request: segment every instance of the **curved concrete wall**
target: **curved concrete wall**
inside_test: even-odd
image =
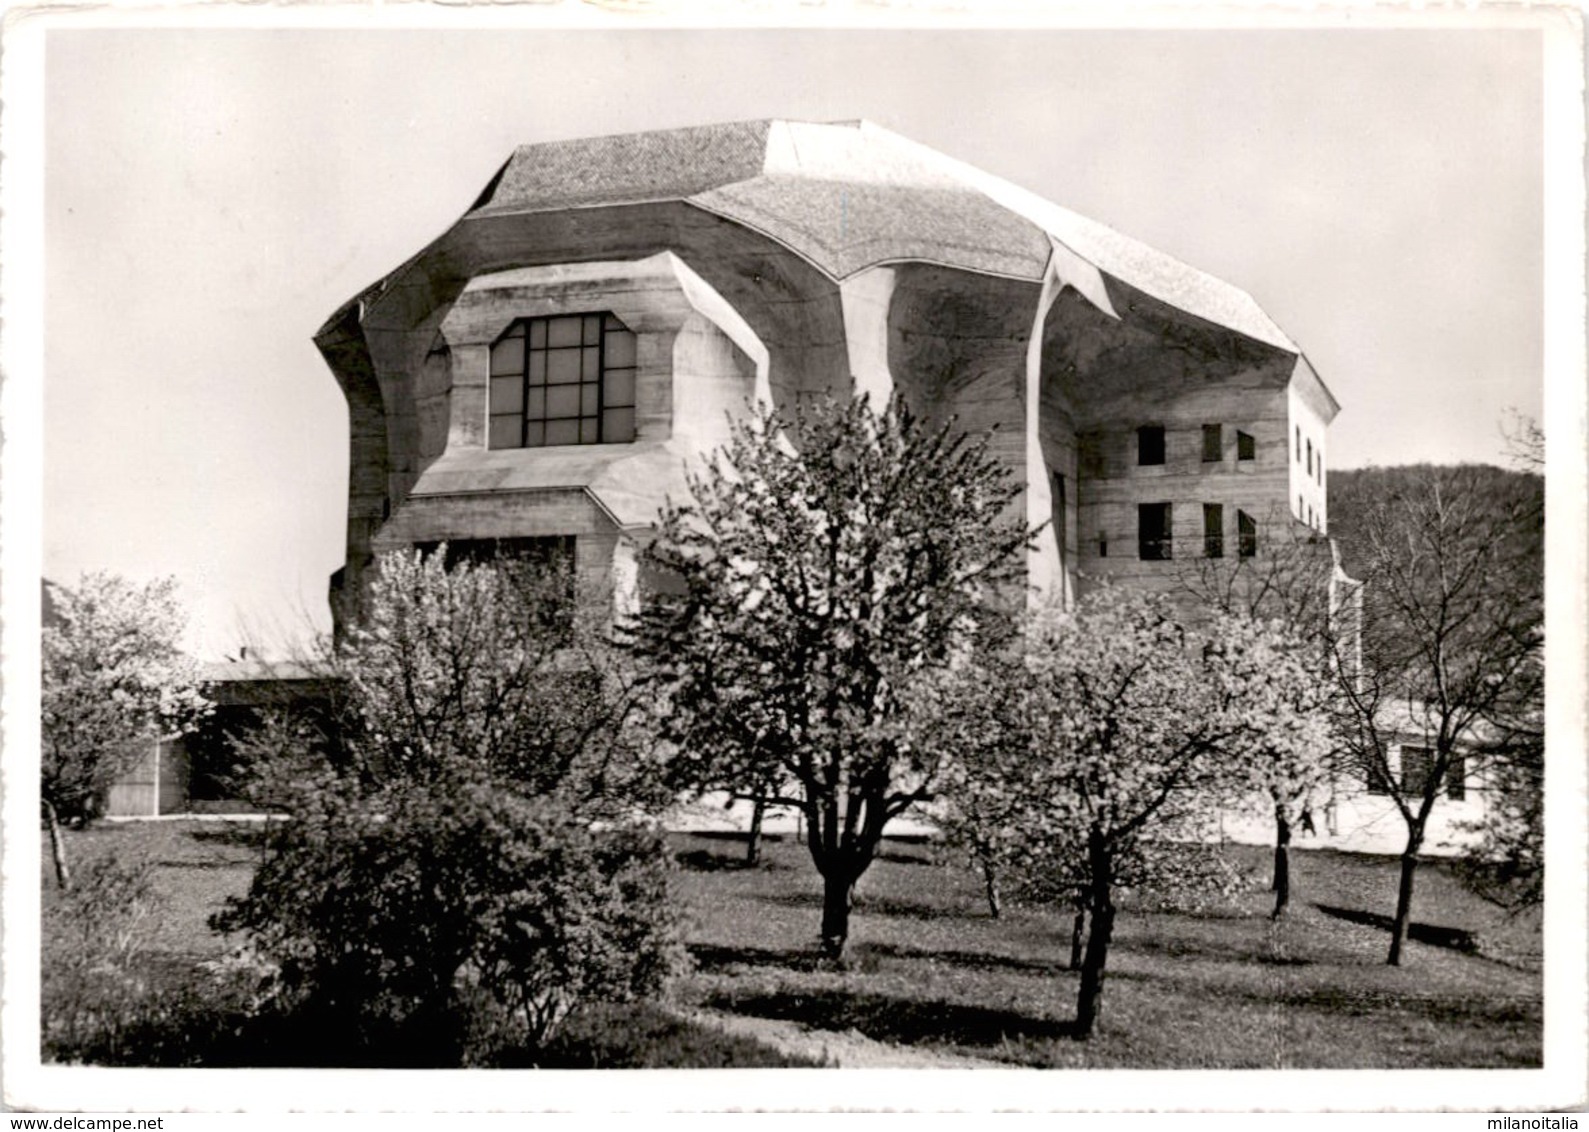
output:
[[[356,595],[371,554],[420,542],[527,535],[575,535],[579,572],[593,582],[610,569],[621,533],[650,524],[666,497],[684,495],[686,466],[727,439],[730,420],[771,397],[769,353],[744,318],[678,256],[666,251],[637,261],[602,261],[515,268],[476,275],[444,306],[425,313],[407,333],[392,327],[393,318],[417,316],[416,295],[436,296],[434,288],[403,287],[376,313],[365,317],[375,347],[361,352],[362,339],[347,335],[340,355],[356,423],[370,434],[354,444],[354,489],[361,492],[361,524],[350,528],[349,564],[342,582],[346,593]],[[636,435],[632,442],[537,449],[488,449],[489,348],[519,318],[596,311],[614,313],[636,336]],[[343,597],[338,615],[354,611]]]
[[[1203,321],[1110,279],[1110,299],[1121,319],[1111,319],[1070,292],[1056,302],[1044,327],[1044,418],[1055,422],[1043,438],[1053,466],[1074,460],[1076,489],[1074,563],[1082,593],[1106,578],[1162,590],[1174,590],[1186,560],[1204,557],[1204,504],[1222,505],[1224,554],[1234,560],[1238,552],[1237,511],[1243,511],[1260,521],[1260,547],[1285,521],[1283,504],[1290,485],[1287,390],[1296,356]],[[1173,559],[1144,562],[1138,552],[1138,505],[1171,503]],[[1164,463],[1147,466],[1138,463],[1137,429],[1146,425],[1164,428]],[[1203,426],[1221,425],[1221,459],[1203,460]],[[1237,460],[1237,430],[1253,436],[1257,451],[1252,461]],[[1060,421],[1070,421],[1071,446],[1067,449]]]
[[[1163,584],[1174,563],[1142,562],[1136,553],[1137,506],[1148,501],[1173,503],[1176,552],[1202,547],[1204,502],[1224,504],[1228,553],[1237,547],[1236,510],[1269,515],[1302,492],[1323,523],[1323,483],[1288,459],[1296,426],[1305,422],[1320,453],[1334,402],[1296,354],[1195,316],[1101,272],[1055,243],[1042,280],[1010,278],[923,262],[890,262],[837,280],[775,239],[688,203],[675,201],[538,211],[491,207],[472,213],[321,330],[316,339],[348,397],[352,445],[346,586],[351,593],[375,548],[481,532],[543,534],[536,509],[580,528],[547,532],[613,540],[641,536],[668,494],[683,494],[685,464],[726,440],[728,418],[755,400],[786,407],[810,396],[866,392],[878,403],[898,394],[928,426],[947,422],[980,436],[1023,488],[1011,511],[1042,531],[1026,565],[1032,588],[1071,600],[1079,575]],[[486,448],[489,345],[518,317],[609,310],[638,335],[637,425],[634,443],[493,452]],[[1148,423],[1165,427],[1168,450],[1163,466],[1138,467],[1135,429]],[[1223,425],[1226,451],[1212,464],[1201,459],[1203,425]],[[1236,461],[1236,429],[1256,438],[1257,460]]]

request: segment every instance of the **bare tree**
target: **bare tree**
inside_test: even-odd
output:
[[[1502,427],[1502,432],[1508,454],[1514,467],[1521,471],[1543,475],[1545,468],[1545,433],[1539,422],[1515,409],[1507,411]]]
[[[1479,819],[1463,826],[1478,838],[1458,863],[1457,877],[1484,899],[1515,913],[1540,906],[1544,896],[1544,769],[1545,735],[1542,688],[1544,677],[1541,654],[1532,670],[1521,680],[1509,703],[1491,714],[1485,769],[1487,790],[1485,810]],[[1545,433],[1538,421],[1514,409],[1507,412],[1502,428],[1513,467],[1519,472],[1541,476],[1545,470]]]
[[[1467,773],[1466,754],[1500,753],[1510,720],[1530,715],[1543,692],[1542,483],[1539,478],[1476,465],[1371,469],[1347,479],[1343,509],[1352,517],[1342,539],[1364,582],[1361,665],[1338,658],[1338,730],[1360,778],[1390,797],[1407,827],[1388,964],[1400,964],[1413,901],[1414,884],[1431,812],[1454,773]],[[1428,753],[1418,764],[1396,765],[1391,758],[1409,732],[1421,737],[1418,749]]]
[[[1291,518],[1283,508],[1271,508],[1255,524],[1253,533],[1237,544],[1234,555],[1221,539],[1216,552],[1178,561],[1175,590],[1188,616],[1194,619],[1215,612],[1284,622],[1297,636],[1317,645],[1321,659],[1325,654],[1324,639],[1331,620],[1331,605],[1337,591],[1337,571],[1329,539]]]

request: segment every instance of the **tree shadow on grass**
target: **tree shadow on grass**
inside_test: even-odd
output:
[[[698,970],[709,973],[737,966],[777,968],[801,972],[874,969],[878,959],[936,963],[982,972],[1006,971],[1045,977],[1062,977],[1074,974],[1063,960],[1030,960],[1006,955],[945,949],[912,948],[881,942],[859,942],[851,945],[843,959],[837,962],[822,956],[815,947],[786,949],[692,943],[686,947]]]
[[[187,834],[192,840],[201,844],[214,844],[247,849],[257,851],[268,835],[274,831],[267,830],[264,822],[243,824],[222,823],[210,828],[193,829]]]
[[[714,972],[737,966],[777,968],[809,973],[823,968],[825,962],[814,947],[810,949],[783,949],[748,946],[729,946],[706,944],[688,944],[687,949],[697,969],[704,972]]]
[[[1274,1000],[1283,1007],[1309,1009],[1327,1013],[1354,1016],[1369,1016],[1384,1012],[1410,1013],[1443,1026],[1466,1027],[1498,1025],[1537,1025],[1542,1019],[1538,1005],[1511,999],[1489,1000],[1473,996],[1400,994],[1379,990],[1328,987],[1277,996]]]
[[[787,908],[802,909],[820,909],[822,904],[822,895],[820,891],[785,891],[781,892],[755,892],[754,897],[755,903]]]
[[[1067,961],[1057,958],[1053,960],[1029,959],[997,954],[944,949],[922,949],[885,943],[863,943],[854,949],[865,956],[877,956],[905,960],[934,962],[979,971],[1013,971],[1045,976],[1055,976],[1071,974]]]
[[[1278,1008],[1282,1011],[1308,1013],[1337,1019],[1362,1018],[1391,1022],[1399,1016],[1410,1017],[1454,1029],[1477,1029],[1495,1026],[1539,1026],[1541,1019],[1540,1002],[1524,998],[1450,993],[1420,993],[1414,989],[1400,990],[1361,986],[1326,985],[1284,990],[1272,990],[1188,979],[1174,973],[1139,971],[1110,971],[1108,980],[1139,984],[1157,994],[1166,993],[1195,996],[1209,1002],[1241,1003]]]
[[[1472,954],[1478,950],[1477,941],[1472,933],[1464,929],[1432,925],[1413,921],[1408,924],[1407,937],[1413,941]],[[1370,912],[1315,903],[1316,908],[1325,915],[1389,932],[1393,929],[1394,923],[1392,917]]]
[[[890,896],[860,893],[855,896],[852,915],[856,917],[885,917],[920,920],[977,920],[985,922],[987,917],[979,911],[957,905],[943,905],[914,900],[905,900]],[[793,908],[821,908],[823,896],[819,890],[774,893],[759,893],[756,898],[759,902]]]
[[[1020,1013],[942,1001],[922,1001],[834,990],[746,995],[724,993],[713,996],[707,1005],[738,1014],[793,1022],[813,1028],[841,1032],[853,1030],[873,1040],[900,1045],[933,1044],[992,1048],[1011,1041],[1067,1039],[1075,1034],[1075,1022],[1036,1017]]]
[[[725,856],[706,849],[698,849],[675,853],[674,860],[681,868],[695,872],[748,871],[760,869],[766,866],[762,863],[751,863],[746,861],[743,856]]]
[[[1279,954],[1264,941],[1255,941],[1250,945],[1240,945],[1224,940],[1208,943],[1150,937],[1134,938],[1122,947],[1135,954],[1158,956],[1169,960],[1200,959],[1224,963],[1250,963],[1271,966],[1298,967],[1314,965],[1314,960],[1303,956]]]
[[[1132,911],[1144,914],[1179,918],[1197,922],[1225,922],[1253,919],[1253,912],[1239,906],[1229,905],[1206,907],[1185,907],[1165,900],[1137,898],[1135,903],[1130,906]]]
[[[858,916],[883,917],[924,920],[974,920],[985,922],[987,918],[983,910],[972,905],[955,902],[946,905],[918,900],[909,900],[896,897],[861,893],[856,896],[854,903],[854,914]]]

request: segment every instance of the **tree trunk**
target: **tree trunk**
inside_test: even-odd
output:
[[[747,843],[745,862],[748,866],[754,866],[759,863],[762,825],[766,806],[766,798],[758,796],[754,800],[753,809]]]
[[[63,834],[60,826],[56,809],[49,801],[43,801],[43,807],[50,837],[53,862],[59,888],[64,891],[71,889],[71,876],[66,853]]]
[[[1087,923],[1087,911],[1084,905],[1076,908],[1073,921],[1070,952],[1068,969],[1073,971],[1081,969],[1083,958],[1083,948]]]
[[[1089,910],[1091,922],[1082,965],[1074,1038],[1081,1041],[1089,1038],[1094,1030],[1101,1003],[1107,957],[1115,912],[1112,902],[1112,854],[1100,835],[1095,832],[1090,835],[1089,860],[1091,873]]]
[[[820,938],[822,956],[831,960],[841,959],[847,942],[850,914],[855,902],[857,885],[875,857],[886,820],[886,810],[883,797],[856,792],[849,795],[846,809],[842,811],[832,798],[806,804],[808,850],[823,880],[823,908]]]
[[[992,862],[987,856],[981,856],[980,861],[984,882],[985,895],[991,918],[997,920],[1001,915],[1001,899],[996,872]]]
[[[854,881],[847,868],[834,864],[824,876],[823,910],[821,928],[821,953],[826,959],[838,960],[842,957],[848,934],[848,923],[852,902]]]
[[[1289,847],[1291,839],[1291,828],[1283,807],[1276,806],[1276,837],[1272,889],[1275,894],[1275,903],[1271,918],[1279,920],[1284,914],[1290,899]]]
[[[1410,920],[1415,874],[1419,861],[1419,851],[1421,847],[1421,831],[1409,836],[1408,844],[1401,858],[1400,879],[1396,910],[1392,928],[1392,937],[1387,960],[1388,965],[1399,966],[1404,943]]]

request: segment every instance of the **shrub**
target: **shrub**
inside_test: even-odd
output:
[[[45,907],[41,989],[41,1035],[44,1055],[51,1060],[115,1060],[123,1048],[148,987],[136,961],[153,930],[157,901],[151,882],[151,864],[124,864],[108,856],[89,859],[78,870],[73,887],[63,891]]]
[[[248,894],[212,921],[222,931],[244,931],[280,970],[277,1011],[312,1030],[331,1063],[437,1065],[493,1063],[510,1050],[540,1048],[578,1007],[589,1002],[625,1002],[660,992],[679,955],[666,889],[666,858],[659,836],[641,819],[648,797],[643,761],[635,757],[622,675],[604,667],[602,648],[567,619],[541,615],[547,589],[523,571],[465,562],[448,571],[440,554],[382,559],[369,596],[366,624],[354,630],[338,658],[346,677],[347,713],[323,743],[290,730],[277,737],[290,741],[255,772],[259,789],[292,816],[275,830]]]
[[[420,1032],[432,1058],[446,1063],[490,1061],[505,1047],[540,1045],[585,1000],[626,1001],[660,991],[676,960],[663,850],[655,833],[631,824],[594,829],[553,801],[525,798],[483,778],[366,796],[334,786],[315,811],[301,812],[282,827],[247,896],[216,919],[217,928],[247,931],[279,964],[284,1009],[315,1014],[357,1061],[400,1046]]]

